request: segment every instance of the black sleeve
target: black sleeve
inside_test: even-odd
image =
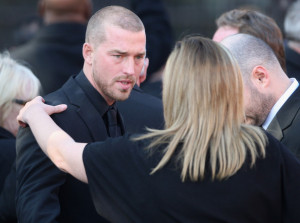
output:
[[[144,24],[147,38],[146,42],[147,50],[147,56],[149,59],[149,65],[147,73],[150,77],[152,73],[157,71],[163,66],[167,59],[172,47],[173,43],[173,36],[172,29],[168,15],[165,6],[161,0],[131,0],[131,6],[132,10],[138,15]]]
[[[138,222],[139,216],[138,207],[143,206],[146,210],[152,204],[150,197],[152,196],[149,187],[150,169],[145,161],[143,149],[138,146],[138,143],[133,142],[126,136],[115,138],[111,138],[103,142],[90,143],[85,148],[83,154],[83,160],[88,180],[90,190],[97,212],[108,219],[114,222],[134,222],[132,221]]]
[[[26,222],[39,223],[55,222],[60,212],[60,206],[58,198],[59,187],[65,182],[65,174],[57,168],[43,152],[38,145],[29,127],[24,129],[20,129],[17,138],[17,145],[16,143],[17,152],[16,165],[17,169],[16,174],[17,178],[16,199],[16,204],[17,216],[20,223]]]

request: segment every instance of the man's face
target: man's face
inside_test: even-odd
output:
[[[239,33],[239,30],[236,28],[229,26],[222,26],[218,28],[215,33],[212,39],[217,42],[221,42],[222,40],[228,36]]]
[[[276,103],[276,101],[271,95],[267,95],[260,92],[256,89],[254,85],[250,84],[245,84],[244,82],[244,107],[246,119],[246,123],[249,124],[253,125],[260,126],[263,124],[267,117],[274,104],[274,99]]]
[[[108,103],[111,104],[115,101],[122,101],[127,99],[141,72],[144,64],[144,60],[146,52],[145,45],[146,47],[146,37],[144,31],[136,32],[128,31],[115,26],[106,26],[106,40],[98,45],[98,47],[94,50],[93,54],[92,75],[97,89]]]

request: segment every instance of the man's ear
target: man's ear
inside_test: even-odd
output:
[[[147,75],[147,71],[149,64],[149,59],[147,58],[145,58],[143,67],[141,73],[140,72],[138,83],[137,81],[138,86],[146,80]]]
[[[85,62],[90,65],[92,64],[92,60],[93,56],[92,57],[93,51],[93,47],[88,43],[84,43],[82,50],[82,52]]]
[[[270,82],[270,78],[268,70],[264,67],[259,65],[260,66],[255,66],[252,71],[251,78],[252,81],[255,86],[264,88],[268,86]]]

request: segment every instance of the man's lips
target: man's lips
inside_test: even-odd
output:
[[[125,90],[131,88],[133,84],[133,81],[131,80],[118,80],[117,83],[119,83],[120,86],[121,84],[121,88]]]

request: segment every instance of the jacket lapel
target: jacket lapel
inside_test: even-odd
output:
[[[74,79],[75,78],[71,78],[68,83],[65,84],[64,89],[70,101],[70,103],[78,108],[77,111],[78,114],[86,125],[93,139],[93,141],[102,141],[108,137],[106,129],[105,124],[101,116],[97,110],[94,106],[90,101],[84,92]]]
[[[283,135],[281,127],[279,122],[276,116],[274,118],[268,127],[266,131],[276,138],[276,139],[280,141],[282,139]]]
[[[276,139],[281,140],[282,140],[284,131],[286,129],[291,125],[295,117],[299,111],[300,109],[300,87],[298,87],[295,91],[285,103],[278,112],[272,121],[267,129],[267,132],[271,133]]]

